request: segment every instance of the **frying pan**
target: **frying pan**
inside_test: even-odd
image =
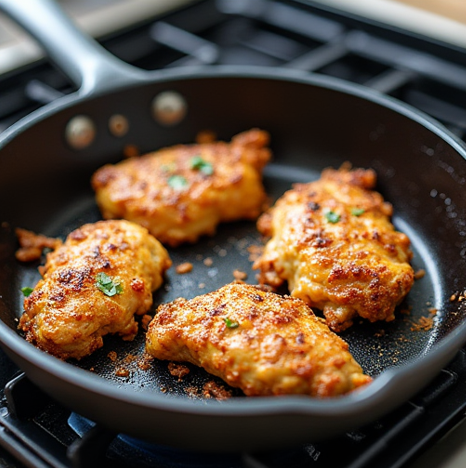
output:
[[[0,0],[0,7],[36,37],[50,57],[75,84],[78,90],[40,109],[2,133],[0,143],[1,238],[0,243],[0,339],[2,347],[36,385],[65,406],[110,429],[158,443],[186,448],[221,452],[280,448],[330,437],[369,423],[403,403],[430,382],[466,342],[466,302],[457,299],[466,286],[466,149],[462,142],[433,120],[406,105],[371,90],[328,77],[278,69],[246,67],[218,67],[146,72],[124,64],[79,32],[52,1]],[[254,126],[270,131],[274,158],[264,173],[265,187],[274,200],[294,183],[315,180],[323,168],[349,161],[355,166],[375,168],[378,175],[378,189],[394,206],[394,225],[412,238],[414,270],[424,270],[392,323],[357,323],[342,334],[356,358],[375,381],[360,391],[339,398],[319,400],[303,396],[248,398],[233,389],[225,401],[201,396],[206,383],[222,384],[201,370],[188,365],[189,373],[180,380],[170,373],[167,363],[155,361],[144,371],[136,363],[145,343],[142,330],[134,342],[124,343],[116,337],[107,337],[104,347],[80,362],[63,362],[31,346],[17,332],[18,317],[22,314],[22,286],[33,286],[38,279],[37,264],[19,264],[13,256],[17,246],[13,228],[21,227],[59,238],[81,225],[101,219],[89,184],[92,173],[105,163],[119,161],[128,145],[144,152],[168,145],[192,142],[200,130],[213,130],[221,140]],[[154,307],[179,296],[192,297],[215,289],[233,280],[233,269],[246,271],[249,283],[256,283],[248,253],[262,242],[253,223],[241,222],[222,225],[215,236],[170,251],[174,264],[191,260],[194,271],[183,276],[170,269],[164,287],[154,294]],[[423,317],[432,317],[432,327],[421,327]],[[111,127],[116,115],[120,125]],[[116,372],[123,366],[128,372]]]

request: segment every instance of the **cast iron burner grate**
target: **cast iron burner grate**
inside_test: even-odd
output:
[[[403,101],[433,116],[461,138],[466,138],[466,71],[464,52],[451,46],[336,11],[311,1],[233,0],[203,0],[102,39],[102,44],[121,59],[149,70],[196,65],[256,65],[295,68],[307,72],[333,76],[370,87]],[[0,464],[8,468],[77,468],[93,466],[119,468],[208,466],[238,468],[313,467],[320,468],[399,468],[419,454],[463,418],[466,411],[466,353],[463,349],[436,380],[416,397],[388,416],[367,427],[356,430],[337,439],[315,444],[311,443],[285,451],[249,454],[234,453],[224,455],[194,454],[144,443],[124,436],[112,434],[62,407],[47,397],[24,377],[4,354],[0,352],[0,388],[4,388],[0,402],[0,444],[6,451],[0,451]],[[44,104],[75,90],[74,86],[45,59],[29,66],[0,77],[0,131]]]
[[[239,453],[213,454],[183,450],[149,443],[124,435],[115,434],[97,425],[76,413],[71,413],[45,395],[21,373],[6,384],[4,395],[0,403],[0,444],[16,457],[23,465],[4,465],[14,467],[23,466],[33,468],[87,468],[93,466],[119,468],[245,468],[303,468],[311,465],[317,468],[397,468],[403,466],[444,434],[463,418],[466,407],[466,351],[462,350],[429,386],[394,412],[370,425],[350,432],[340,437],[323,442],[306,444],[280,451],[271,450],[265,453]],[[163,424],[163,420],[154,423]]]
[[[102,44],[114,54],[123,60],[145,69],[155,70],[164,68],[206,65],[250,65],[283,67],[332,76],[373,88],[407,103],[429,114],[444,124],[461,138],[466,136],[466,68],[464,51],[459,48],[377,23],[345,14],[311,1],[237,0],[200,0],[178,10],[102,39]],[[0,77],[0,131],[44,104],[75,90],[75,86],[46,60]]]

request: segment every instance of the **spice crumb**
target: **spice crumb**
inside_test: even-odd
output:
[[[190,370],[186,365],[172,362],[171,361],[168,365],[168,369],[171,375],[178,378],[178,381],[180,381],[188,374],[189,374]]]
[[[253,262],[259,259],[263,253],[264,247],[259,245],[252,245],[248,247],[249,257],[249,261]]]
[[[118,368],[117,370],[116,368],[115,375],[118,377],[128,377],[129,375],[129,370],[125,368]]]
[[[114,351],[110,351],[107,355],[109,359],[113,362],[115,362],[117,358],[117,353]]]
[[[124,359],[124,362],[130,364],[128,363],[134,362],[137,358],[138,357],[132,354],[128,354]]]
[[[179,264],[176,268],[176,273],[179,274],[185,274],[191,272],[193,268],[193,264],[189,262],[184,262],[186,263]]]
[[[141,321],[141,325],[143,329],[143,330],[147,330],[150,322],[151,322],[152,318],[152,316],[148,314],[144,314],[142,317]]]
[[[213,259],[210,257],[206,257],[208,258],[205,258],[203,262],[205,266],[209,267],[213,265]]]
[[[197,387],[193,386],[188,386],[187,388],[186,386],[185,392],[187,393],[188,397],[194,398],[198,398],[199,396],[199,390]]]
[[[203,389],[203,396],[206,398],[214,398],[220,401],[230,398],[232,396],[232,392],[221,385],[213,381],[209,381],[204,384]]]
[[[233,275],[236,280],[242,280],[240,281],[246,280],[248,275],[244,272],[237,269],[233,271]]]
[[[424,269],[420,269],[414,273],[414,279],[417,280],[421,279],[422,278],[425,276],[426,272]]]
[[[128,159],[131,158],[135,157],[140,156],[140,151],[137,146],[129,144],[127,145],[126,145],[123,151],[123,156]]]
[[[41,234],[37,234],[28,230],[17,227],[15,231],[20,247],[15,253],[16,259],[22,262],[29,262],[36,261],[40,259],[45,248],[46,249],[55,250],[62,245],[61,239],[48,237]]]
[[[140,369],[144,371],[150,370],[151,364],[154,359],[153,357],[146,353],[144,353],[143,357],[139,360],[137,364]]]

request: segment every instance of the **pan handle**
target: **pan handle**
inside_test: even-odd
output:
[[[55,65],[67,75],[79,89],[79,95],[89,95],[142,81],[146,75],[144,71],[120,60],[109,52],[88,35],[81,31],[54,0],[0,0],[0,9],[20,25],[39,42]]]

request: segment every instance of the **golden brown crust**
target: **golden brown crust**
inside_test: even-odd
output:
[[[171,261],[162,245],[141,226],[125,221],[101,221],[94,224],[87,224],[69,234],[65,243],[54,252],[48,254],[45,266],[42,270],[43,278],[39,281],[31,295],[24,300],[24,313],[20,320],[20,328],[25,334],[25,338],[39,348],[62,359],[74,358],[79,359],[91,353],[103,344],[102,336],[108,333],[118,333],[125,339],[133,339],[138,328],[133,314],[143,314],[152,306],[152,292],[162,284],[164,272],[170,267]],[[119,281],[121,288],[120,292],[110,296],[99,290],[98,276],[103,272],[115,282]]]
[[[414,280],[414,272],[409,263],[411,259],[410,240],[405,234],[395,231],[390,219],[393,209],[374,188],[377,179],[374,170],[354,169],[345,166],[338,170],[328,169],[323,171],[321,179],[307,184],[297,184],[280,198],[274,206],[258,219],[258,228],[261,233],[272,238],[267,242],[262,256],[255,263],[253,267],[260,270],[259,282],[277,287],[287,281],[291,295],[302,299],[311,306],[322,310],[330,327],[337,332],[343,330],[352,324],[352,319],[358,315],[372,321],[382,320],[389,321],[394,319],[394,310],[410,290]]]
[[[146,352],[159,359],[191,362],[220,377],[232,386],[241,388],[248,396],[295,394],[303,394],[319,397],[337,396],[351,391],[371,381],[370,377],[363,374],[361,369],[349,352],[347,343],[328,329],[323,320],[316,317],[308,306],[301,300],[268,292],[259,287],[237,282],[225,286],[216,291],[189,300],[181,299],[159,306],[157,314],[150,324],[146,337]]]
[[[104,218],[124,218],[144,225],[159,241],[175,247],[183,242],[196,242],[201,235],[213,235],[218,223],[246,219],[256,219],[262,212],[266,197],[262,184],[262,170],[270,158],[270,151],[267,147],[269,140],[268,132],[253,129],[234,137],[230,143],[215,142],[187,145],[178,145],[100,168],[92,177],[92,185],[96,193],[96,199]]]

